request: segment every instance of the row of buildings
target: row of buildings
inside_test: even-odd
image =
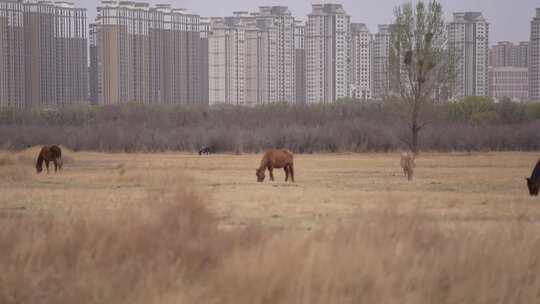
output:
[[[38,105],[63,105],[77,103],[110,104],[137,102],[148,104],[220,104],[253,105],[277,102],[304,103],[325,103],[348,97],[365,100],[382,98],[387,90],[387,74],[392,25],[380,25],[373,35],[365,24],[351,22],[351,17],[340,4],[313,4],[306,21],[296,19],[286,6],[263,6],[256,12],[235,12],[229,17],[207,18],[167,5],[131,1],[103,0],[98,7],[96,20],[87,26],[85,9],[76,8],[71,2],[30,0],[0,0],[0,104],[20,107]],[[458,75],[453,93],[455,98],[479,96],[509,97],[518,100],[540,100],[540,8],[531,22],[531,41],[516,44],[502,42],[489,49],[489,22],[478,12],[455,13],[448,27],[448,44],[458,51]]]
[[[62,105],[88,101],[87,35],[86,10],[73,7],[73,3],[65,2],[10,1],[2,0],[0,4],[0,105],[6,105],[18,107],[49,104]]]

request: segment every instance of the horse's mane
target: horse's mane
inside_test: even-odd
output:
[[[264,155],[262,159],[261,160],[260,164],[259,169],[265,169],[268,162],[268,160],[270,156],[270,151],[267,151]]]
[[[534,169],[531,177],[533,179],[540,179],[540,160],[539,160]]]

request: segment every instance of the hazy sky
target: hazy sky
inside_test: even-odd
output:
[[[516,41],[529,40],[530,20],[535,14],[535,8],[540,6],[540,1],[536,0],[441,0],[449,19],[452,12],[461,11],[482,11],[490,24],[490,45],[503,40]],[[311,11],[312,0],[187,0],[146,0],[152,4],[161,3],[168,3],[179,8],[186,8],[193,12],[202,16],[226,16],[237,10],[254,11],[261,5],[287,5],[296,18],[306,19],[306,15]],[[376,32],[377,24],[388,23],[392,21],[393,8],[405,1],[401,0],[342,0],[340,1],[329,1],[343,4],[348,14],[352,16],[352,21],[366,23],[372,32]],[[88,8],[89,23],[95,18],[96,12],[95,7],[101,0],[74,0],[78,5]]]

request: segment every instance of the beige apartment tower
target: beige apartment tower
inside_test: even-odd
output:
[[[388,77],[388,69],[390,54],[391,34],[392,36],[393,25],[385,24],[378,26],[378,31],[374,36],[372,50],[372,92],[373,98],[380,100],[386,95],[389,88]]]
[[[306,63],[307,103],[326,103],[333,102],[340,98],[349,96],[349,51],[350,29],[350,16],[347,15],[341,4],[312,4],[312,13],[308,15],[305,34]]]
[[[531,20],[531,27],[529,47],[529,80],[529,99],[535,101],[540,101],[540,8],[537,8],[535,17]]]
[[[91,48],[95,53],[92,57],[98,62],[90,64],[97,72],[97,76],[91,76],[96,83],[92,91],[96,92],[98,104],[115,104],[132,102],[148,104],[193,104],[205,102],[201,96],[200,82],[201,72],[200,60],[201,54],[200,43],[199,16],[189,13],[183,9],[175,9],[168,5],[157,5],[153,8],[146,2],[123,1],[102,1],[99,7],[96,22],[92,27]]]
[[[351,23],[350,59],[350,81],[351,97],[358,100],[368,100],[372,98],[371,87],[371,57],[372,41],[370,32],[365,24],[357,23]]]
[[[485,19],[480,12],[468,12],[464,13],[454,13],[454,19],[448,26],[448,45],[456,51],[458,58],[458,62],[456,84],[453,90],[453,98],[458,99],[468,96],[488,96],[488,65],[489,39],[489,24]]]
[[[296,98],[295,83],[295,55],[294,19],[287,7],[277,6],[270,7],[260,7],[258,12],[253,13],[238,11],[229,17],[212,19],[208,39],[209,59],[209,104],[227,104],[252,106],[276,102],[294,102]]]
[[[514,101],[519,102],[528,100],[528,87],[529,83],[528,76],[528,69],[523,67],[509,66],[501,66],[497,67],[489,67],[489,96],[495,98],[496,100],[500,100],[504,98],[508,98]]]
[[[201,104],[209,104],[209,43],[208,39],[210,31],[210,18],[201,18],[199,25],[200,39],[200,47],[199,76],[200,78],[199,85]]]
[[[528,68],[528,54],[529,42],[521,42],[517,45],[511,42],[506,41],[502,41],[497,43],[497,45],[492,46],[489,52],[489,66],[494,67],[517,67]]]
[[[25,106],[59,106],[87,102],[88,96],[87,44],[86,23],[86,10],[74,7],[73,3],[62,1],[51,2],[45,1],[19,1],[1,0],[0,8],[0,104],[20,107]]]
[[[16,1],[0,1],[0,107],[8,106],[13,107],[24,107],[26,102],[25,91],[25,51],[24,28],[23,3]]]
[[[305,41],[305,23],[298,20],[295,24],[295,95],[296,93],[295,102],[298,104],[306,104],[306,64]]]
[[[296,93],[295,92],[295,20],[287,6],[264,6],[259,8],[259,12],[256,16],[259,26],[267,30],[269,34],[269,50],[275,58],[275,70],[268,76],[275,79],[275,96],[269,101],[290,102],[294,102]]]
[[[217,104],[246,105],[245,98],[245,51],[246,47],[245,42],[246,27],[240,22],[239,18],[230,18],[226,20],[223,18],[214,18],[211,22],[211,31],[208,39],[209,49],[209,101],[210,105]]]

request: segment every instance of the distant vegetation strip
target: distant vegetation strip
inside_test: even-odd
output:
[[[10,149],[20,149],[40,144],[61,144],[73,150],[89,150],[114,152],[197,151],[203,146],[211,147],[214,152],[252,153],[269,148],[286,148],[298,153],[331,152],[379,152],[392,151],[405,148],[404,140],[408,136],[406,122],[399,119],[395,109],[380,103],[363,103],[344,100],[332,104],[312,105],[291,105],[279,103],[252,108],[229,106],[208,107],[204,106],[171,106],[130,104],[115,106],[72,106],[54,109],[48,108],[19,109],[11,108],[0,108],[0,146]],[[421,136],[421,149],[433,151],[518,150],[540,150],[540,103],[519,104],[508,101],[496,103],[489,98],[475,97],[456,102],[434,106],[431,112],[430,126]]]

